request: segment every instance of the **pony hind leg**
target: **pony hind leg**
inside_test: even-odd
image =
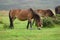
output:
[[[29,26],[29,20],[27,24],[27,30]]]
[[[30,20],[29,24],[30,22],[30,29],[32,29],[32,22]]]

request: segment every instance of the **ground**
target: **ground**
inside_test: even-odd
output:
[[[4,16],[6,17],[1,17],[2,19],[1,18],[2,23],[0,25],[0,40],[60,40],[60,25],[55,25],[55,27],[52,26],[52,28],[42,28],[41,30],[37,30],[36,26],[33,25],[33,29],[32,30],[28,29],[29,30],[26,29],[27,21],[20,21],[16,19],[14,22],[14,29],[10,29],[8,28],[9,26],[9,20],[8,16]]]

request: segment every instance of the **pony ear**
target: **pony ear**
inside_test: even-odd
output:
[[[35,13],[33,9],[31,8],[29,8],[30,11],[34,13]]]
[[[32,8],[28,8],[31,10],[32,10]]]

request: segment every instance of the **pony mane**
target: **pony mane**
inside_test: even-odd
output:
[[[32,12],[34,19],[40,20],[40,17],[38,13],[32,10],[34,9],[30,8],[31,13]]]

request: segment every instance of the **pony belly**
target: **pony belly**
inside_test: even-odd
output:
[[[26,18],[18,18],[18,20],[22,21],[26,21],[28,19]]]

